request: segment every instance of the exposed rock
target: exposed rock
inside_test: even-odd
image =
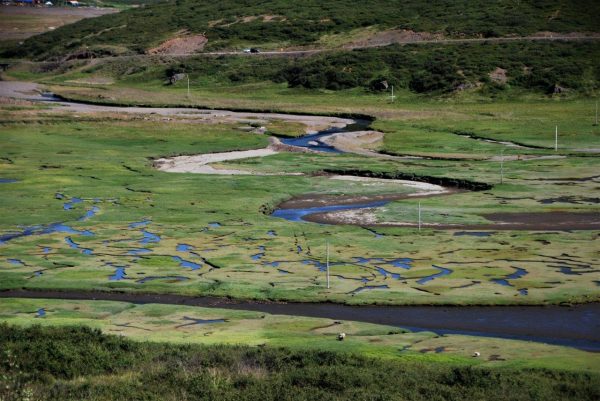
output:
[[[387,80],[383,80],[373,84],[373,89],[380,91],[386,90],[389,88],[389,84]]]
[[[555,94],[559,94],[563,93],[567,91],[567,89],[557,84],[555,84],[552,89],[552,93]]]
[[[186,74],[184,73],[176,73],[171,76],[168,79],[166,83],[172,85],[179,81],[180,80],[184,79],[186,76]]]
[[[492,81],[496,83],[505,84],[507,81],[507,70],[503,69],[504,68],[497,67],[495,70],[489,73],[489,76]]]

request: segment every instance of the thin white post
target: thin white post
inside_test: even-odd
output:
[[[503,169],[504,153],[504,149],[501,150],[500,168],[500,182],[502,185],[503,181]]]
[[[329,244],[327,241],[326,246],[326,266],[327,284],[327,289],[331,288],[330,287],[330,283],[329,264]]]
[[[595,106],[596,104],[595,113],[595,124],[597,127],[598,123],[598,101],[596,101]]]
[[[557,151],[558,147],[558,127],[556,124],[555,133],[555,151]]]
[[[189,74],[185,74],[187,75],[187,96],[189,99],[190,95],[190,85]]]
[[[421,231],[421,202],[419,202],[418,205],[418,230]]]
[[[391,97],[391,102],[394,102],[395,97],[394,92],[394,87],[392,84],[391,89],[391,94],[390,99]]]

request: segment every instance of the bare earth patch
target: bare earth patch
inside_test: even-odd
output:
[[[268,148],[251,150],[228,152],[187,156],[179,156],[171,158],[161,158],[154,161],[154,167],[161,171],[187,173],[211,174],[234,175],[244,175],[253,174],[252,172],[239,170],[227,169],[217,169],[209,165],[211,163],[223,162],[224,161],[267,156],[277,154],[275,150]]]
[[[373,47],[385,46],[396,43],[412,43],[426,41],[432,41],[445,39],[443,35],[439,33],[423,32],[417,32],[410,30],[406,30],[389,30],[376,32],[371,36],[353,41],[344,46],[348,48]]]
[[[508,71],[502,68],[498,67],[495,70],[489,73],[489,76],[491,80],[497,83],[505,84],[506,83],[508,79],[506,74],[507,72]]]
[[[148,50],[147,54],[174,55],[192,54],[202,50],[208,41],[208,39],[203,35],[184,35],[186,36],[177,37],[170,39],[162,43],[158,46],[152,49]]]

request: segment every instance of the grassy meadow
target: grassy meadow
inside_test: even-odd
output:
[[[599,1],[374,1],[361,3],[338,0],[294,3],[284,0],[256,2],[177,0],[93,0],[91,5],[112,7],[92,13],[105,15],[69,23],[90,14],[91,9],[35,8],[2,7],[0,50],[3,69],[0,81],[0,295],[0,306],[0,401],[107,400],[593,400],[600,399],[600,356],[594,329],[600,295],[600,126],[597,121],[600,83]],[[442,325],[415,324],[410,329],[359,322],[236,310],[235,299],[262,310],[318,315],[311,307],[324,308],[321,316],[369,314],[373,311],[327,304],[436,306],[411,311],[424,321],[423,309],[440,314],[469,312],[460,306],[481,305],[474,314],[436,333],[416,328]],[[368,131],[328,137],[344,153],[300,151],[284,144],[287,139],[328,128],[326,116],[356,119]],[[553,305],[547,313],[584,302],[581,331],[533,322],[517,327],[501,306],[533,315],[526,305]],[[292,221],[272,215],[282,203],[324,205],[332,199],[339,202],[385,200],[380,206],[310,216],[311,221]],[[210,165],[177,165],[170,158],[254,150],[269,156],[237,159],[214,155]],[[382,308],[380,322],[405,322],[403,308]],[[211,307],[183,306],[192,297],[219,297]],[[181,110],[124,110],[128,106],[185,108]],[[62,106],[43,91],[83,105]],[[166,172],[192,166],[204,173]],[[211,174],[217,168],[241,174]],[[501,336],[531,341],[486,337],[490,332]],[[447,190],[426,193],[438,184]],[[257,113],[243,116],[227,110]],[[101,297],[133,302],[102,301]]]
[[[153,157],[261,148],[267,145],[267,137],[249,133],[237,124],[195,124],[119,115],[73,115],[29,108],[3,107],[1,177],[19,180],[2,186],[9,189],[2,198],[2,235],[21,231],[25,227],[63,222],[73,229],[11,239],[0,247],[2,288],[94,289],[227,296],[256,299],[311,301],[327,300],[352,304],[529,304],[597,301],[599,276],[596,231],[493,231],[482,237],[451,230],[380,227],[334,226],[290,222],[267,215],[279,202],[305,193],[339,195],[411,192],[403,187],[332,180],[313,175],[323,170],[343,172],[354,169],[383,173],[396,172],[461,179],[492,184],[493,189],[421,199],[424,222],[439,224],[457,223],[471,225],[490,223],[484,216],[499,212],[597,212],[597,159],[585,150],[595,149],[599,132],[590,121],[589,111],[594,105],[589,100],[531,101],[480,104],[438,101],[410,102],[403,98],[393,105],[373,96],[348,96],[346,104],[364,102],[363,107],[335,106],[340,93],[307,94],[293,97],[282,94],[282,108],[331,113],[358,110],[379,116],[373,126],[386,132],[378,150],[427,157],[396,161],[353,155],[282,153],[264,158],[220,163],[224,166],[261,173],[306,173],[301,176],[214,176],[160,172],[151,167]],[[181,90],[110,88],[100,91],[86,87],[51,87],[59,93],[78,98],[92,98],[94,93],[103,93],[123,103],[160,99],[164,104],[181,97]],[[230,100],[231,88],[221,93],[195,90],[189,102],[208,102],[227,107],[263,106],[249,90]],[[417,199],[393,202],[372,212],[379,222],[417,222]],[[460,136],[455,131],[469,131],[480,137],[518,142],[538,148],[514,148]],[[331,242],[333,286],[327,291],[323,269],[326,241]],[[552,120],[558,117],[565,128],[558,152],[552,149]],[[275,121],[272,131],[292,132],[302,127]],[[507,160],[504,164],[505,181],[500,185],[498,154],[504,149]],[[451,274],[420,282],[440,271],[439,267],[453,270]],[[430,148],[414,138],[430,136]],[[525,269],[525,276],[511,277],[519,269]],[[80,220],[90,210],[93,216]]]

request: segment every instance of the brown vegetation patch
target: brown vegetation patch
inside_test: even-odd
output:
[[[205,35],[200,34],[198,35],[189,35],[172,38],[162,43],[158,46],[147,51],[148,54],[174,55],[191,54],[202,50],[208,41]]]
[[[406,30],[389,30],[377,32],[371,36],[366,38],[350,42],[346,47],[352,48],[359,47],[367,47],[384,46],[396,43],[410,43],[426,41],[432,41],[444,39],[443,35],[439,33],[423,32],[417,32],[410,30]]]
[[[287,20],[286,16],[265,14],[265,15],[250,16],[236,17],[235,21],[227,23],[226,24],[224,19],[209,21],[208,25],[210,28],[217,27],[228,27],[236,24],[243,23],[248,23],[259,20],[263,22],[282,22]]]
[[[507,70],[500,67],[497,67],[495,70],[489,73],[489,76],[491,80],[497,83],[505,84],[507,81]]]

